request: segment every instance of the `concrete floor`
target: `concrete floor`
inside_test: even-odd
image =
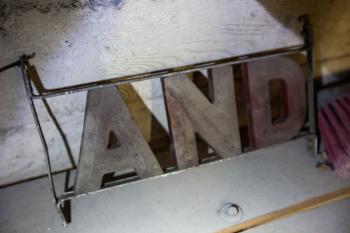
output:
[[[205,165],[178,173],[132,183],[104,192],[74,200],[71,207],[72,221],[68,228],[63,227],[50,199],[47,178],[39,179],[9,187],[0,190],[0,232],[12,233],[16,232],[35,233],[45,232],[90,233],[134,232],[157,233],[182,233],[186,232],[195,233],[211,232],[241,221],[251,218],[314,196],[324,194],[349,185],[350,181],[337,179],[329,170],[315,169],[315,160],[307,150],[307,138],[301,138],[294,141],[249,153],[232,159]],[[308,233],[312,232],[325,233],[333,232],[346,233],[350,232],[350,200],[345,200],[305,213],[301,214],[247,231],[251,233],[262,232],[288,232]],[[236,203],[243,209],[242,218],[224,218],[220,213],[220,209],[228,202]],[[59,185],[64,183],[64,174],[55,177]]]

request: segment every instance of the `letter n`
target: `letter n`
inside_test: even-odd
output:
[[[209,71],[208,83],[211,101],[208,100],[186,75],[181,75],[173,77],[164,78],[162,83],[164,92],[167,112],[172,143],[172,151],[177,163],[179,169],[191,167],[199,164],[195,133],[198,133],[205,142],[223,158],[228,158],[241,152],[241,148],[236,106],[233,73],[233,67],[226,67],[216,68]]]

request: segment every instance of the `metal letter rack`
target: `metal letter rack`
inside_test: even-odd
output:
[[[300,45],[239,56],[224,59],[185,66],[134,75],[130,75],[106,80],[52,89],[34,92],[31,79],[27,72],[30,65],[29,61],[35,55],[23,55],[15,62],[0,68],[0,73],[15,66],[20,68],[25,90],[29,104],[44,151],[46,160],[47,171],[52,195],[52,199],[65,226],[67,225],[67,219],[63,212],[64,203],[69,200],[112,188],[112,187],[105,188],[95,192],[80,194],[76,194],[72,191],[65,192],[61,195],[57,195],[55,188],[49,152],[48,148],[34,102],[36,100],[40,99],[42,100],[58,96],[110,87],[114,87],[120,84],[157,78],[162,78],[179,74],[185,74],[196,71],[218,67],[225,66],[247,62],[263,58],[294,54],[295,53],[306,52],[307,72],[307,79],[306,83],[307,89],[308,121],[308,133],[315,136],[314,147],[315,152],[317,152],[317,135],[315,121],[315,104],[313,72],[312,35],[312,31],[309,19],[307,15],[302,15],[299,19],[301,23],[301,33],[304,39],[304,43]]]

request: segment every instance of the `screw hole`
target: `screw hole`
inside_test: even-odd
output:
[[[229,202],[224,204],[223,204],[219,210],[218,209],[218,214],[220,218],[226,222],[232,223],[236,223],[241,221],[243,217],[243,211],[241,207],[237,204],[235,203]]]

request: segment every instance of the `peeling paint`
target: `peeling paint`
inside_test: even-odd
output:
[[[121,9],[123,6],[125,1],[123,0],[88,0],[89,2],[89,7],[92,9],[96,10],[101,7],[108,7],[110,6],[117,7],[117,9]]]
[[[86,7],[88,4],[83,1],[79,0],[61,0],[54,2],[49,2],[41,0],[38,0],[34,1],[3,1],[0,5],[0,16],[1,18],[5,18],[11,15],[21,15],[29,11],[35,10],[41,13],[45,14],[54,11],[59,11],[62,9],[80,9]]]
[[[47,14],[52,13],[56,14],[68,11],[81,10],[85,10],[96,11],[101,10],[105,8],[111,7],[120,10],[124,6],[125,0],[59,0],[55,1],[35,0],[29,0],[25,1],[17,0],[13,1],[9,0],[1,0],[0,5],[0,36],[6,36],[6,28],[5,24],[11,16],[17,17],[27,13],[35,11],[43,14]]]

